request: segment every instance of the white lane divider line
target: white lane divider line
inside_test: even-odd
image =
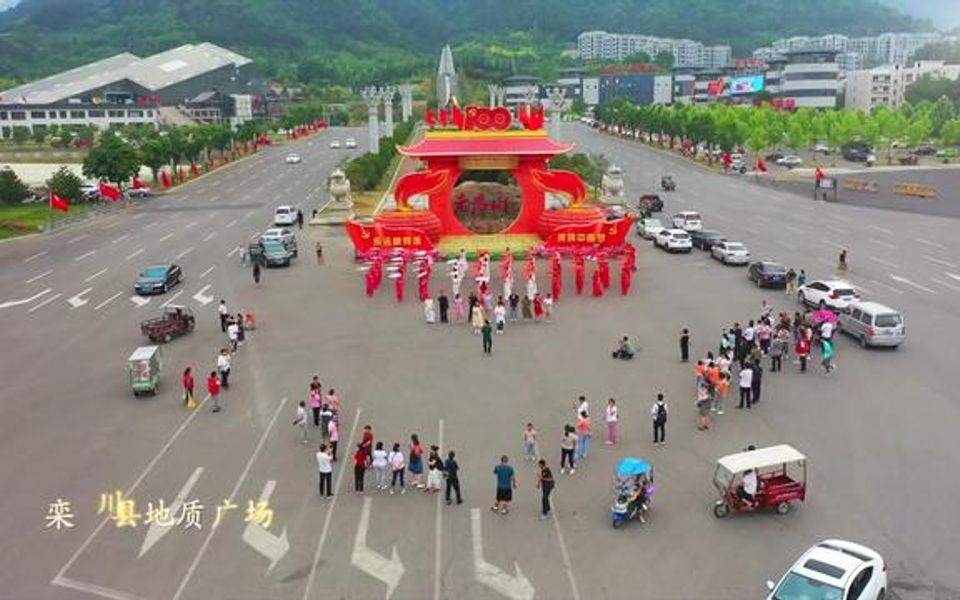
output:
[[[921,255],[925,260],[944,266],[951,268],[957,268],[957,265],[948,261],[940,259],[927,255]]]
[[[216,232],[212,232],[208,234],[203,238],[202,237],[202,242],[205,242],[211,240],[216,234]]]
[[[179,260],[183,258],[193,251],[195,247],[190,247],[177,254],[175,258]]]
[[[235,254],[240,250],[240,247],[236,247],[232,249],[227,255],[228,258],[233,256]]]
[[[145,249],[141,248],[126,256],[125,260],[130,260],[135,257],[143,253]]]
[[[215,264],[204,271],[199,275],[199,279],[201,279],[211,272],[216,268]]]
[[[870,242],[885,248],[890,249],[896,249],[897,247],[896,245],[880,240],[872,238],[868,238]]]
[[[155,226],[160,222],[158,221],[152,221],[144,226],[143,229],[147,229],[151,228]]]
[[[94,279],[103,274],[109,269],[105,268],[104,268],[100,270],[84,279],[84,282],[88,282]]]
[[[900,289],[887,284],[877,280],[869,280],[869,282],[873,284],[884,288],[896,294],[901,295],[905,293],[904,291]]]
[[[882,233],[888,234],[893,234],[892,230],[874,225],[870,225],[870,229],[871,228]]]
[[[88,237],[88,234],[84,234],[77,236],[67,241],[66,240],[66,245],[71,245]]]
[[[551,515],[554,528],[557,537],[571,590],[573,600],[580,600],[580,595],[576,579],[573,570],[573,566],[561,528],[557,514],[555,501],[551,497]]]
[[[161,304],[160,308],[164,308],[170,304],[180,296],[183,292],[183,290],[180,290],[177,292],[163,303],[164,304]]]
[[[44,306],[54,301],[62,296],[61,292],[47,298],[38,304],[28,309],[28,312],[31,313]]]
[[[28,263],[35,259],[43,256],[47,254],[49,252],[45,251],[42,251],[37,253],[23,259],[23,263]]]
[[[52,291],[50,288],[48,288],[30,297],[24,299],[18,300],[8,301],[0,304],[0,308],[4,308],[16,306],[29,303],[43,296]]]
[[[94,307],[94,310],[99,310],[120,296],[123,292],[117,292],[112,296],[108,298]]]
[[[78,262],[83,260],[87,258],[95,253],[95,250],[91,250],[74,258],[74,261]]]
[[[926,245],[940,249],[945,249],[945,245],[923,238],[918,237],[914,240],[920,243]]]
[[[189,223],[185,226],[185,229],[189,229],[195,226],[199,223],[198,221],[194,221]]]
[[[124,234],[115,239],[110,243],[115,244],[116,244],[120,242],[129,237],[129,234]]]
[[[121,224],[122,223],[118,220],[115,221],[110,223],[102,227],[103,230],[108,230],[117,226]]]
[[[924,292],[932,294],[936,294],[937,292],[930,288],[914,282],[908,278],[904,277],[898,275],[890,274],[890,278],[897,282],[904,284]]]
[[[442,524],[443,506],[439,492],[436,497],[435,534],[434,581],[434,600],[440,600],[442,596],[441,588],[442,552]],[[444,420],[440,419],[438,425],[438,435],[437,442],[440,448],[445,448],[444,443]],[[398,582],[403,573],[403,567],[396,553],[396,549],[394,546],[394,562],[399,565],[400,575],[396,579]],[[391,592],[391,588],[388,586],[388,596]],[[396,583],[392,586],[395,590]]]
[[[846,235],[849,234],[849,230],[831,225],[827,224],[823,226],[829,230],[842,235]]]
[[[237,219],[234,219],[225,224],[224,228],[230,228],[234,226],[237,222]]]
[[[254,210],[250,210],[244,214],[242,218],[244,219],[248,218],[254,214],[255,212]]]
[[[25,283],[29,284],[34,282],[53,273],[53,269],[46,271],[27,280],[26,281]]]
[[[946,275],[952,279],[959,281],[960,281],[960,275],[959,275],[952,273],[947,272]]]
[[[891,268],[897,269],[901,268],[900,266],[884,259],[873,256],[868,257],[873,261]]]
[[[931,277],[931,281],[949,289],[960,292],[960,287]]]
[[[173,232],[171,232],[160,238],[158,241],[162,243],[163,242],[171,238],[175,235]]]

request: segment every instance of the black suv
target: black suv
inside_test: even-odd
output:
[[[704,251],[710,252],[713,246],[719,243],[727,241],[727,239],[721,232],[713,230],[690,231],[691,241],[693,246]]]

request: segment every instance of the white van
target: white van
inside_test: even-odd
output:
[[[673,216],[673,227],[687,231],[697,231],[702,230],[703,226],[701,217],[699,213],[692,211],[682,211]]]
[[[278,226],[286,226],[295,225],[297,220],[297,209],[291,206],[283,205],[278,207],[275,209],[274,224]]]
[[[905,328],[903,316],[896,310],[875,302],[866,302],[858,301],[851,303],[847,309],[839,314],[839,322],[840,330],[857,339],[861,346],[887,346],[898,347],[905,339]]]

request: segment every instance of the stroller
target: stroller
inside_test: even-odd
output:
[[[653,483],[654,474],[652,464],[641,459],[633,458],[625,458],[618,465],[616,475],[616,500],[611,508],[612,516],[612,525],[615,529],[620,527],[623,523],[633,520],[638,520],[645,524],[651,498],[655,490]]]

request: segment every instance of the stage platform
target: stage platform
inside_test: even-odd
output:
[[[466,251],[469,259],[473,260],[477,258],[482,251],[488,251],[494,260],[499,259],[508,247],[515,258],[524,258],[529,250],[539,247],[544,242],[537,234],[477,234],[475,235],[453,235],[441,237],[437,246],[446,259],[457,256],[462,248]]]

